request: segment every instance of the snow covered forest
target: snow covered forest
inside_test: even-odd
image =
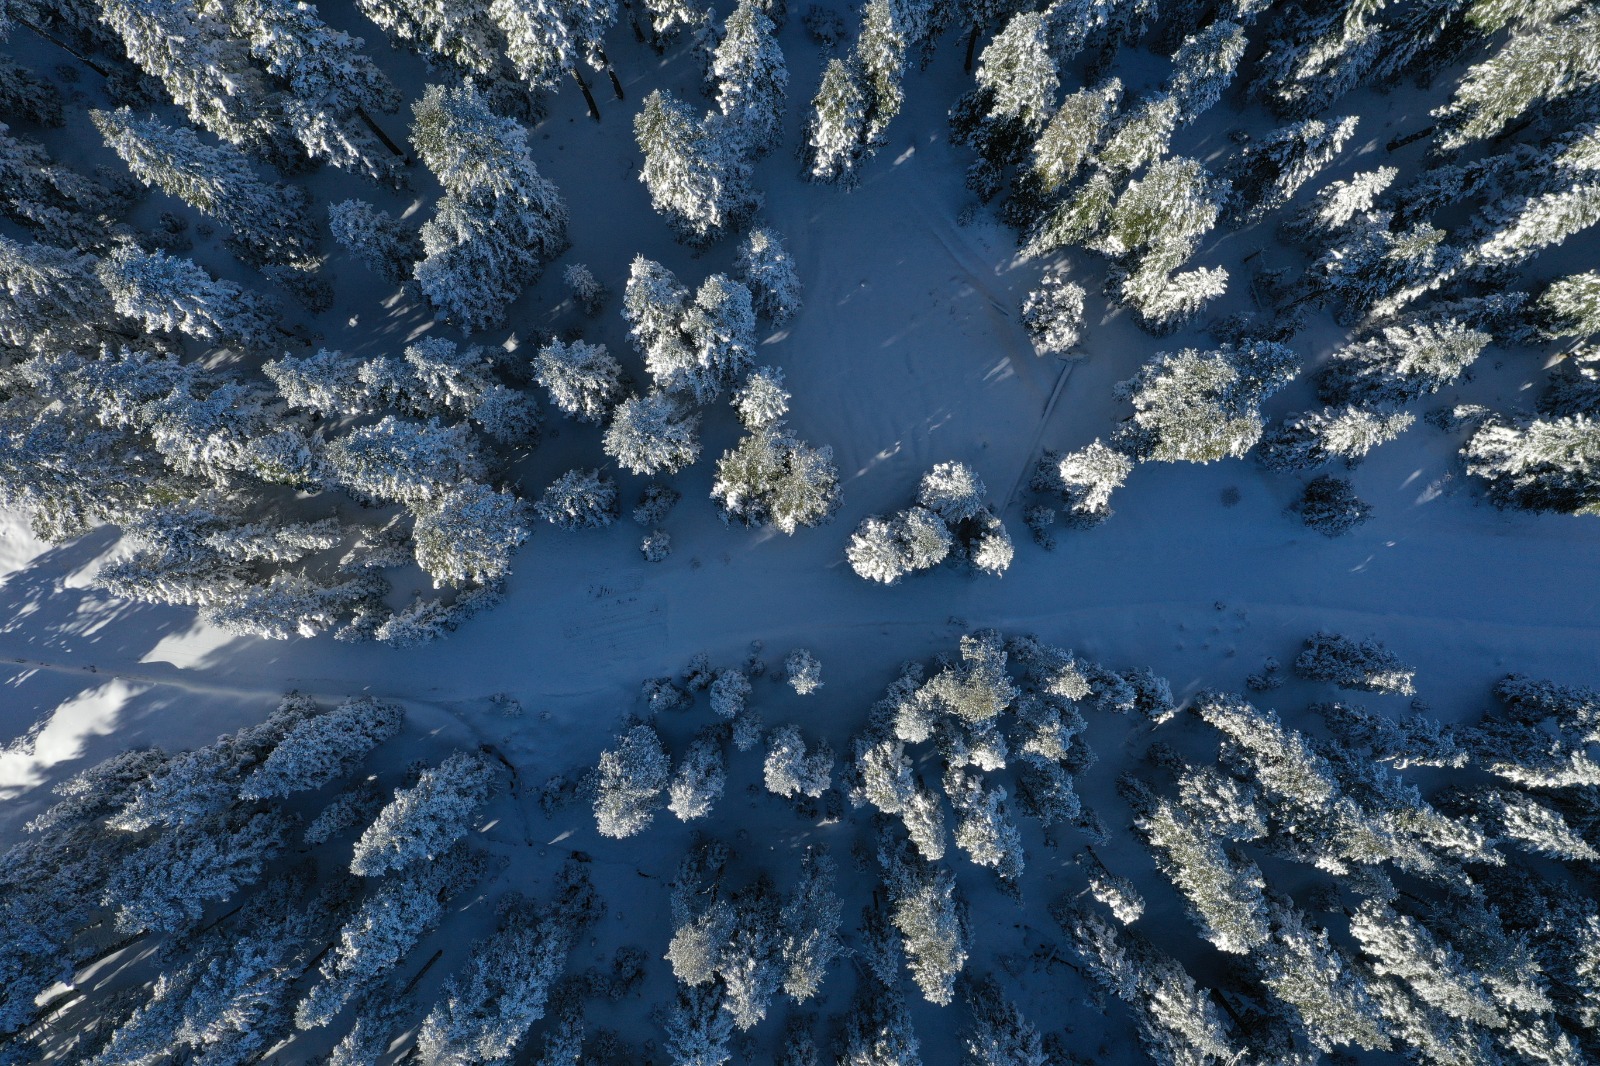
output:
[[[1600,131],[1600,8],[1579,0],[720,0],[0,0],[0,658],[7,682],[0,745],[0,1063],[962,1064],[1382,1062],[1567,1066],[1600,1060]]]

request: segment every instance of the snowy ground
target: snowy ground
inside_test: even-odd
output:
[[[1109,433],[1120,414],[1109,392],[1153,352],[1204,342],[1197,332],[1156,340],[1104,309],[1096,262],[1078,275],[1093,295],[1085,358],[1070,365],[1033,354],[1016,313],[1040,266],[1016,261],[1011,233],[984,216],[960,226],[967,152],[948,145],[944,110],[963,88],[959,43],[945,40],[929,71],[908,78],[906,110],[856,191],[806,185],[784,149],[760,165],[768,222],[786,236],[806,286],[804,312],[761,349],[786,372],[798,434],[836,450],[844,504],[834,524],[793,536],[723,527],[709,502],[710,461],[734,440],[731,417],[709,427],[703,461],[673,482],[685,497],[666,522],[675,552],[660,565],[640,560],[637,525],[573,534],[542,527],[518,555],[505,602],[438,644],[404,651],[319,640],[240,640],[196,624],[190,612],[115,602],[87,585],[97,563],[117,547],[107,531],[59,548],[36,543],[13,515],[0,536],[0,652],[8,688],[0,715],[0,831],[8,843],[64,776],[130,745],[192,746],[261,716],[287,688],[332,697],[364,692],[406,700],[418,749],[430,754],[472,738],[491,741],[515,763],[524,790],[502,802],[487,837],[536,881],[572,847],[594,854],[598,884],[612,911],[592,954],[637,942],[655,959],[666,944],[664,885],[688,831],[674,822],[622,847],[600,841],[587,810],[573,806],[547,821],[527,785],[594,761],[648,677],[678,672],[697,651],[736,666],[759,639],[773,668],[792,647],[810,647],[823,662],[825,688],[804,700],[764,679],[752,700],[770,724],[792,721],[841,750],[903,660],[953,650],[958,634],[980,626],[1034,634],[1115,666],[1149,665],[1183,695],[1205,687],[1238,688],[1269,654],[1287,662],[1305,636],[1319,629],[1379,638],[1418,670],[1419,689],[1441,717],[1470,716],[1488,699],[1488,684],[1510,670],[1577,683],[1592,682],[1600,662],[1600,528],[1592,520],[1504,513],[1487,506],[1456,468],[1457,440],[1423,424],[1376,452],[1352,477],[1376,516],[1349,536],[1330,541],[1283,514],[1302,479],[1265,473],[1252,461],[1141,467],[1114,499],[1114,518],[1091,533],[1061,532],[1053,554],[1030,543],[1020,517],[1026,473],[1041,447],[1072,448]],[[596,85],[605,121],[591,124],[576,91],[564,90],[535,134],[540,166],[571,204],[573,252],[616,291],[635,252],[657,256],[691,285],[732,261],[726,244],[697,259],[673,245],[638,182],[629,122],[647,88],[693,78],[682,54],[660,60],[619,28],[610,43],[630,99],[618,104]],[[969,462],[985,479],[1019,545],[1013,568],[1000,580],[939,570],[885,589],[858,580],[843,559],[844,540],[863,516],[906,506],[924,469],[948,458]],[[328,347],[389,352],[434,324],[411,308],[390,310],[360,267],[336,254],[331,271],[340,301],[316,324]],[[736,754],[720,825],[742,825],[752,857],[765,846],[795,853],[778,864],[788,877],[808,839],[833,839],[846,869],[850,829],[801,823],[776,797],[744,795],[759,778],[759,753]],[[980,910],[979,967],[1061,938],[1043,910],[1073,847],[1048,852],[1029,829],[1030,879],[1041,878],[1024,911]],[[1357,94],[1366,158],[1352,154],[1315,184],[1376,165],[1386,139],[1422,125],[1431,100]],[[570,465],[599,462],[597,429],[549,420],[546,440],[521,472],[530,494]],[[1490,352],[1459,396],[1509,405],[1543,373],[1528,354]],[[1095,720],[1088,738],[1101,759],[1084,788],[1119,828],[1109,785],[1133,744],[1128,722]],[[560,300],[558,268],[516,304],[506,342],[579,321]],[[792,75],[787,144],[793,145],[821,64],[796,18],[782,34]],[[1248,306],[1246,257],[1268,237],[1221,231],[1197,261],[1228,266],[1235,279],[1219,313]],[[954,1062],[953,1018],[923,1005],[914,1011],[928,1063]],[[362,24],[371,51],[403,84],[420,85],[421,67]],[[1022,1008],[1049,1031],[1073,1021],[1042,981]],[[1342,337],[1322,318],[1294,342],[1309,362],[1325,356]],[[588,338],[628,352],[615,299]],[[371,191],[339,176],[314,179],[318,201]],[[671,973],[653,962],[645,1000],[666,1001]],[[1309,404],[1304,380],[1273,401],[1273,415]],[[1292,685],[1273,695],[1292,724],[1306,695]],[[486,700],[512,694],[527,712],[511,720]],[[1061,372],[1071,373],[1048,419],[1044,408]],[[1095,1054],[1094,1024],[1080,1022],[1084,1054]],[[626,506],[645,482],[621,477]],[[419,211],[432,200],[419,172]],[[1123,859],[1149,864],[1129,841]]]

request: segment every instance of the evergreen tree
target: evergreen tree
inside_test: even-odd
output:
[[[1587,338],[1600,334],[1600,272],[1593,271],[1559,279],[1551,284],[1540,297],[1536,307],[1543,324],[1542,329],[1546,336]]]
[[[753,433],[778,427],[787,411],[791,394],[783,388],[784,375],[781,369],[773,367],[757,367],[747,375],[743,385],[735,392],[732,401],[742,425]]]
[[[739,275],[751,292],[755,311],[776,325],[786,321],[799,311],[801,304],[801,283],[792,257],[784,246],[782,238],[769,227],[752,228],[740,243],[736,268]]]
[[[689,748],[668,786],[668,809],[683,822],[707,816],[715,804],[723,795],[726,779],[724,760],[720,746],[708,739],[699,739]]]
[[[1220,18],[1194,35],[1185,38],[1177,53],[1173,55],[1173,73],[1166,88],[1178,102],[1179,122],[1190,124],[1219,101],[1236,74],[1238,65],[1244,54],[1246,41],[1243,28],[1235,23]]]
[[[670,93],[658,89],[646,97],[643,108],[634,120],[635,137],[644,159],[639,178],[649,189],[654,210],[666,216],[682,242],[700,247],[709,245],[754,213],[761,200],[751,184],[750,163],[741,150],[742,129],[718,121],[696,120],[691,110]]]
[[[902,996],[891,986],[875,982],[863,982],[852,1007],[844,1021],[844,1041],[839,1066],[921,1066],[920,1045]]]
[[[989,94],[989,121],[1015,120],[1032,133],[1042,129],[1055,109],[1055,99],[1060,83],[1054,59],[1049,48],[1048,29],[1044,16],[1036,13],[1021,13],[1013,16],[1003,29],[983,51],[975,76],[979,89]]]
[[[969,1010],[970,1023],[963,1041],[967,1060],[973,1066],[1047,1066],[1048,1060],[1037,1030],[1003,994],[991,977],[970,981],[962,993]]]
[[[799,648],[791,651],[784,661],[784,678],[797,695],[804,696],[810,694],[822,686],[820,662],[809,649]]]
[[[624,469],[637,474],[673,473],[694,462],[699,455],[698,417],[670,393],[653,391],[642,397],[630,397],[617,404],[603,439],[605,453],[615,459]]]
[[[282,264],[304,270],[312,256],[314,239],[304,212],[306,194],[296,187],[272,185],[259,179],[245,155],[228,145],[207,146],[191,129],[169,126],[154,117],[138,118],[126,107],[110,112],[94,110],[89,115],[102,136],[142,184],[156,187],[227,226],[240,250],[254,263]]]
[[[761,526],[769,523],[791,536],[800,527],[817,525],[831,518],[838,506],[837,474],[829,448],[813,449],[795,437],[779,421],[753,431],[718,460],[711,496],[718,504],[725,521],[736,518],[747,526]]]
[[[835,864],[825,852],[808,848],[803,857],[800,878],[784,904],[781,914],[782,931],[783,991],[797,1003],[803,1003],[818,994],[829,967],[845,951],[838,937],[841,904],[834,887]]]
[[[1226,853],[1209,831],[1164,799],[1138,824],[1157,854],[1158,865],[1184,896],[1203,937],[1221,951],[1245,955],[1264,945],[1269,934],[1266,906],[1262,893],[1265,883],[1255,863],[1236,861]]]
[[[333,481],[359,499],[402,502],[414,506],[443,499],[456,484],[480,479],[485,471],[472,443],[471,431],[463,424],[444,426],[435,419],[423,424],[405,421],[389,416],[372,425],[361,427],[329,443],[324,452]]]
[[[1234,215],[1241,220],[1255,220],[1287,204],[1301,187],[1332,161],[1354,134],[1358,121],[1357,116],[1348,116],[1333,123],[1314,118],[1269,132],[1261,141],[1247,144],[1234,165],[1232,185],[1235,202]]]
[[[946,788],[957,815],[954,839],[976,865],[993,868],[1003,881],[1015,884],[1023,872],[1025,857],[1020,835],[1008,812],[1006,791],[1003,787],[985,788],[979,775],[956,771],[946,774]]]
[[[513,0],[488,0],[487,13],[504,36],[507,56],[519,76],[535,88],[555,88],[562,75],[569,72],[582,85],[577,66],[581,59],[597,70],[605,66],[602,37],[617,18],[616,0],[587,0],[559,4]]]
[[[1259,404],[1294,378],[1299,366],[1292,352],[1282,344],[1256,342],[1240,349],[1229,346],[1205,354],[1191,349],[1176,353],[1160,353],[1141,368],[1139,374],[1118,386],[1119,393],[1131,401],[1136,412],[1119,432],[1120,442],[1135,456],[1147,460],[1208,462],[1218,458],[1243,456],[1259,439],[1265,427]]]
[[[622,838],[634,835],[648,827],[661,803],[661,794],[669,785],[670,763],[655,730],[642,723],[619,738],[616,748],[602,753],[596,772],[594,808],[599,831],[604,836]]]
[[[662,1025],[666,1031],[665,1048],[675,1066],[721,1066],[733,1057],[729,1046],[734,1022],[732,1014],[725,1008],[725,991],[720,984],[679,986],[675,1005],[666,1014]]]
[[[1375,170],[1361,172],[1347,180],[1334,182],[1320,190],[1307,205],[1284,225],[1291,235],[1313,244],[1319,244],[1328,238],[1342,233],[1354,222],[1373,210],[1378,199],[1399,174],[1398,168],[1381,167]]]
[[[1579,12],[1560,22],[1530,28],[1528,32],[1513,34],[1503,47],[1490,58],[1472,67],[1460,82],[1450,103],[1434,112],[1448,125],[1439,142],[1443,148],[1457,148],[1495,134],[1534,105],[1588,89],[1600,78],[1600,11]]]
[[[1326,932],[1310,926],[1294,908],[1274,907],[1272,943],[1257,955],[1265,987],[1293,1010],[1309,1043],[1324,1053],[1346,1044],[1367,1050],[1385,1049],[1390,1045],[1379,1012],[1363,978],[1342,950],[1330,943]]]
[[[1495,205],[1485,212],[1491,232],[1470,253],[1476,260],[1495,266],[1512,266],[1525,261],[1547,248],[1561,244],[1573,235],[1600,222],[1600,180],[1575,181],[1564,189],[1532,196],[1512,198],[1508,203]],[[1596,15],[1596,24],[1600,27],[1600,14]]]
[[[1574,514],[1595,513],[1600,507],[1600,421],[1582,415],[1551,419],[1536,419],[1516,426],[1493,420],[1477,430],[1462,449],[1468,472],[1486,480],[1489,498],[1499,506]]]
[[[1180,101],[1170,93],[1157,93],[1146,98],[1113,122],[1095,163],[1110,176],[1122,177],[1156,162],[1167,153],[1180,116]]]
[[[260,347],[270,342],[276,320],[276,309],[268,300],[231,282],[215,280],[191,260],[171,256],[159,251],[148,253],[131,244],[123,244],[100,262],[96,272],[118,314],[136,321],[146,330],[182,334],[207,343],[227,340]]]
[[[469,84],[454,88],[432,85],[413,107],[415,118],[411,134],[419,156],[439,180],[446,193],[421,231],[425,256],[414,268],[417,281],[428,301],[472,331],[497,323],[524,286],[536,279],[544,263],[566,247],[567,210],[554,184],[541,177],[533,161],[525,129],[514,120],[494,115],[483,95]]]
[[[1318,633],[1307,639],[1306,648],[1294,662],[1295,671],[1309,680],[1332,683],[1341,688],[1409,696],[1415,693],[1413,681],[1415,670],[1407,666],[1375,640],[1356,641],[1331,633]]]
[[[869,108],[869,89],[860,66],[852,57],[843,59],[833,58],[828,61],[810,111],[802,143],[808,176],[811,180],[852,185],[858,180],[857,168],[865,157]]]
[[[1077,345],[1082,333],[1085,293],[1081,286],[1066,280],[1064,272],[1058,271],[1047,272],[1041,280],[1040,288],[1029,293],[1022,303],[1022,320],[1037,350],[1043,353],[1064,355]]]
[[[472,481],[462,481],[439,497],[417,505],[413,533],[415,561],[432,579],[436,588],[447,585],[457,588],[495,585],[509,573],[511,557],[528,536],[528,508],[512,494]]]
[[[1300,499],[1293,504],[1292,508],[1307,526],[1329,537],[1339,536],[1366,522],[1371,516],[1372,507],[1357,497],[1349,480],[1324,475],[1312,479],[1306,486]]]
[[[617,494],[614,481],[595,470],[587,471],[576,469],[564,474],[549,486],[535,507],[536,514],[561,528],[571,531],[609,526],[617,518]]]
[[[1358,462],[1373,448],[1396,438],[1414,423],[1414,416],[1382,406],[1371,408],[1347,406],[1290,416],[1263,435],[1258,459],[1269,469],[1280,471],[1308,469],[1339,458],[1350,464]]]
[[[426,58],[442,60],[470,74],[481,76],[493,75],[499,65],[500,36],[482,0],[356,0],[357,9],[393,39],[406,42]]]
[[[1126,453],[1105,445],[1097,439],[1089,446],[1064,456],[1050,452],[1042,459],[1031,483],[1036,490],[1057,493],[1067,506],[1067,522],[1075,528],[1090,528],[1104,521],[1113,513],[1109,505],[1112,491],[1124,484],[1135,463]]]
[[[797,795],[820,797],[830,787],[833,752],[824,744],[813,754],[807,754],[806,746],[796,726],[786,725],[774,729],[767,737],[768,748],[764,764],[764,778],[767,790],[788,799]]]
[[[457,751],[435,767],[423,771],[414,787],[399,790],[356,842],[350,866],[351,872],[363,877],[375,877],[392,870],[405,870],[425,860],[430,862],[447,851],[469,831],[479,809],[488,799],[494,784],[494,772],[481,756]]]
[[[1436,392],[1455,381],[1492,340],[1489,334],[1451,318],[1438,323],[1385,327],[1368,339],[1339,349],[1319,377],[1318,392],[1326,402],[1372,406],[1399,405]]]
[[[1017,180],[1012,199],[1002,212],[1009,223],[1027,232],[1041,226],[1048,229],[1047,212],[1053,202],[1084,165],[1093,161],[1096,149],[1122,93],[1121,82],[1114,78],[1103,83],[1083,89],[1066,97],[1050,118],[1031,149],[1026,168]]]
[[[92,342],[98,331],[109,326],[112,320],[106,292],[96,276],[96,260],[91,256],[39,243],[23,244],[0,234],[0,289],[5,298],[0,301],[0,345],[37,353],[59,347],[71,347]]]
[[[352,199],[329,205],[330,230],[335,240],[369,269],[392,284],[399,284],[410,278],[414,262],[424,255],[421,237],[408,226],[362,200]]]
[[[319,788],[354,771],[373,748],[398,734],[404,718],[400,705],[367,697],[352,697],[331,711],[305,718],[292,727],[264,761],[243,782],[238,793],[244,799],[268,799]]]
[[[533,361],[533,379],[549,391],[552,402],[564,413],[583,422],[600,423],[621,394],[622,365],[609,354],[605,346],[576,341],[570,343],[554,340],[540,349]]]
[[[953,1001],[956,981],[969,956],[970,934],[963,907],[957,897],[955,879],[945,867],[936,866],[909,854],[882,853],[879,858],[885,864],[885,881],[891,901],[891,921],[903,939],[907,967],[926,1000],[942,1007]]]
[[[783,111],[789,74],[783,54],[775,38],[776,28],[758,0],[741,0],[724,24],[724,34],[714,51],[710,72],[716,83],[716,101],[719,111],[752,153],[759,156],[775,148],[781,139]]]

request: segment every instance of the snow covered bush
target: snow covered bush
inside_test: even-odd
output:
[[[785,661],[784,669],[787,682],[797,695],[808,695],[822,686],[821,675],[821,664],[808,649],[801,648],[791,651]]]
[[[1326,536],[1335,537],[1345,534],[1370,519],[1372,510],[1371,505],[1357,497],[1349,480],[1324,475],[1313,479],[1307,484],[1301,498],[1291,506],[1307,526]]]
[[[1022,303],[1022,321],[1039,352],[1061,355],[1068,353],[1081,340],[1084,314],[1085,291],[1082,287],[1069,281],[1061,273],[1051,272],[1042,277],[1040,288],[1029,293]]]
[[[1294,662],[1295,672],[1310,680],[1331,683],[1339,687],[1380,693],[1410,696],[1416,692],[1413,683],[1415,670],[1407,666],[1375,640],[1356,641],[1333,633],[1319,633],[1307,639],[1305,649]]]
[[[568,531],[606,527],[616,520],[618,513],[616,484],[612,479],[601,475],[598,470],[571,470],[556,479],[544,492],[534,509],[540,517]]]
[[[533,376],[535,381],[549,391],[552,403],[565,414],[582,422],[600,423],[621,394],[622,366],[603,346],[574,341],[570,344],[557,340],[540,348],[533,361]]]

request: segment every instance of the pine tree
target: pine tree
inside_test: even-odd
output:
[[[861,68],[853,56],[845,59],[833,58],[828,61],[810,111],[802,143],[808,176],[811,180],[852,185],[858,180],[857,169],[865,156],[869,107],[869,90]]]
[[[1291,416],[1264,434],[1257,458],[1269,469],[1280,471],[1308,469],[1339,458],[1350,464],[1358,462],[1373,448],[1396,438],[1415,422],[1414,415],[1380,406],[1371,408],[1347,406]]]
[[[1398,175],[1398,168],[1381,167],[1375,170],[1360,172],[1348,180],[1333,182],[1319,191],[1310,203],[1285,224],[1287,232],[1299,239],[1315,245],[1344,232],[1352,223],[1373,210],[1378,199]]]
[[[1093,528],[1113,514],[1108,502],[1114,490],[1124,484],[1135,463],[1126,453],[1104,445],[1098,439],[1088,446],[1064,456],[1049,452],[1041,461],[1031,485],[1037,490],[1057,493],[1067,506],[1067,522],[1075,528]]]
[[[52,83],[40,79],[27,68],[17,64],[8,58],[0,57],[0,111],[19,120],[47,127],[61,127],[64,123],[62,95]]]
[[[954,877],[945,869],[908,854],[880,854],[885,867],[885,880],[891,901],[891,921],[903,938],[907,967],[926,1000],[942,1007],[954,999],[955,983],[967,961],[970,947],[970,933],[963,906],[957,897]]]
[[[1029,231],[1047,223],[1044,218],[1051,204],[1084,165],[1093,161],[1096,149],[1122,93],[1121,82],[1114,78],[1069,95],[1055,111],[1031,148],[1026,168],[1017,178],[1011,199],[1002,210],[1006,220],[1020,230]]]
[[[136,321],[146,330],[182,334],[204,342],[232,341],[257,347],[269,344],[276,321],[276,309],[270,301],[231,282],[215,280],[191,260],[174,257],[159,251],[147,253],[132,244],[123,244],[102,260],[96,271],[118,314]]]
[[[160,81],[172,98],[194,122],[231,144],[268,148],[283,134],[267,102],[270,90],[260,72],[250,64],[244,43],[233,36],[225,22],[182,0],[101,0],[99,18],[116,36],[129,60],[150,76]]]
[[[621,394],[622,366],[603,346],[577,341],[569,343],[555,340],[541,348],[533,361],[533,379],[549,391],[552,402],[564,413],[583,422],[600,423]]]
[[[1370,520],[1372,507],[1357,496],[1349,480],[1324,475],[1312,479],[1306,486],[1300,498],[1290,507],[1307,526],[1329,537],[1339,536]]]
[[[553,985],[561,971],[572,943],[585,924],[593,919],[597,904],[593,885],[570,865],[558,881],[559,898],[546,908],[514,903],[502,913],[498,931],[474,945],[463,971],[447,979],[439,1000],[423,1021],[417,1035],[417,1047],[424,1062],[463,1065],[506,1060],[518,1051],[531,1025],[544,1016]]]
[[[813,449],[793,436],[780,421],[753,431],[718,460],[711,496],[718,504],[725,521],[736,518],[747,526],[772,525],[791,536],[800,527],[817,525],[831,518],[838,506],[837,472],[833,464],[831,448]]]
[[[733,126],[748,149],[758,157],[775,148],[781,139],[783,112],[789,71],[775,37],[776,29],[759,0],[742,0],[725,21],[723,37],[714,50],[710,73],[716,84],[716,104],[722,116]]]
[[[1301,914],[1292,908],[1274,907],[1272,943],[1257,955],[1265,987],[1294,1010],[1311,1045],[1326,1053],[1346,1044],[1369,1050],[1387,1048],[1390,1043],[1364,979],[1341,950],[1330,943],[1326,932],[1308,925]]]
[[[529,535],[527,506],[513,495],[473,481],[463,481],[436,498],[417,505],[413,534],[416,562],[438,587],[492,586],[509,574],[511,557]]]
[[[1173,73],[1166,88],[1178,102],[1179,121],[1184,124],[1191,123],[1217,103],[1235,76],[1246,47],[1245,31],[1238,24],[1220,19],[1194,35],[1185,38],[1177,53],[1173,55]]]
[[[844,1041],[839,1066],[921,1066],[920,1045],[902,995],[891,986],[875,982],[863,982],[852,1007],[844,1021]]]
[[[721,984],[679,986],[675,1005],[666,1013],[663,1026],[666,1031],[665,1048],[675,1066],[721,1066],[732,1058],[729,1046],[734,1022],[732,1014],[725,1008],[725,994]]]
[[[493,75],[499,65],[499,35],[482,0],[356,0],[358,9],[392,38],[407,42],[425,58],[443,60],[465,72],[481,76]]]
[[[55,246],[80,250],[101,249],[111,242],[115,226],[111,216],[131,207],[132,189],[89,178],[54,161],[39,144],[12,135],[8,126],[0,122],[0,213],[33,232],[38,239]]]
[[[373,748],[398,734],[405,715],[398,704],[367,697],[352,697],[331,711],[305,718],[292,727],[262,763],[243,782],[238,793],[244,799],[268,799],[319,788],[354,771]]]
[[[689,748],[668,786],[668,809],[683,822],[707,816],[724,791],[726,780],[725,766],[721,748],[710,739],[699,739]]]
[[[1409,696],[1415,693],[1413,681],[1415,670],[1407,666],[1375,640],[1356,641],[1336,634],[1323,632],[1306,639],[1306,648],[1293,664],[1296,672],[1309,680],[1332,683],[1341,688]]]
[[[39,243],[22,244],[0,234],[0,289],[5,298],[0,301],[0,345],[36,353],[59,347],[71,347],[92,342],[98,331],[111,325],[112,318],[106,292],[96,276],[96,260],[91,256]]]
[[[563,269],[563,282],[587,316],[593,317],[597,315],[609,293],[608,289],[594,277],[587,265],[579,263],[570,263]]]
[[[391,183],[399,182],[399,149],[380,147],[368,111],[392,111],[400,104],[400,95],[380,69],[361,52],[363,41],[327,27],[313,7],[288,0],[242,0],[221,10],[232,30],[266,71],[286,86],[290,97],[283,103],[284,119],[289,129],[311,157]]]
[[[976,865],[993,868],[1002,881],[1016,883],[1024,870],[1025,857],[1020,835],[1008,812],[1006,791],[1003,787],[985,788],[979,775],[955,772],[946,775],[946,790],[956,811],[957,821],[954,836],[956,842]]]
[[[494,785],[494,773],[486,761],[478,755],[458,752],[422,773],[414,787],[399,790],[356,842],[350,866],[351,872],[364,877],[375,877],[392,870],[402,870],[445,853],[469,831],[479,809],[488,799]]]
[[[1514,198],[1506,204],[1495,205],[1485,212],[1491,230],[1470,254],[1476,260],[1496,266],[1511,266],[1523,262],[1549,247],[1560,245],[1573,235],[1600,222],[1600,181],[1576,181],[1561,190],[1531,196]],[[1596,24],[1600,27],[1600,14],[1596,15]]]
[[[1357,116],[1348,116],[1333,123],[1314,118],[1269,132],[1261,141],[1247,144],[1234,165],[1232,184],[1235,203],[1233,214],[1240,220],[1255,220],[1287,204],[1301,187],[1332,161],[1354,134],[1358,121]]]
[[[791,394],[783,388],[784,375],[781,369],[774,367],[757,367],[747,375],[743,384],[734,394],[732,402],[742,425],[753,433],[778,427],[787,411]]]
[[[489,0],[487,13],[505,37],[507,57],[519,76],[535,88],[555,88],[562,75],[569,72],[583,86],[577,67],[580,59],[598,70],[605,65],[602,37],[617,18],[616,0],[582,0],[578,2],[557,4],[516,0]]]
[[[565,530],[572,531],[609,526],[617,517],[617,491],[614,481],[595,470],[574,469],[562,475],[547,488],[534,509],[539,516]]]
[[[442,499],[455,484],[479,480],[485,472],[472,442],[470,430],[463,424],[445,426],[435,419],[423,424],[408,422],[389,416],[375,424],[358,428],[328,444],[324,452],[333,481],[358,498],[379,501],[399,501],[414,506]]]
[[[421,231],[425,257],[416,265],[415,276],[427,300],[472,331],[498,322],[523,287],[538,277],[544,263],[566,247],[567,210],[554,184],[541,177],[534,163],[524,128],[512,119],[495,116],[483,95],[469,84],[454,88],[432,85],[415,105],[412,137],[419,156],[439,180],[446,193]]]
[[[784,678],[797,695],[804,696],[812,693],[822,686],[820,662],[809,649],[799,648],[791,651],[784,661]],[[817,765],[813,760],[812,767]]]
[[[1299,364],[1287,347],[1272,342],[1256,342],[1242,348],[1225,347],[1205,354],[1191,349],[1176,353],[1160,353],[1117,389],[1134,404],[1135,414],[1119,433],[1120,442],[1136,456],[1147,460],[1208,462],[1218,458],[1243,456],[1259,439],[1265,427],[1259,405],[1295,377]]]
[[[1016,120],[1031,133],[1042,129],[1055,109],[1055,98],[1061,82],[1049,47],[1048,28],[1043,15],[1035,13],[1022,13],[1013,16],[1003,29],[983,51],[975,76],[979,89],[990,93],[989,121]]]
[[[1562,21],[1514,34],[1495,55],[1471,68],[1459,84],[1451,102],[1434,113],[1448,124],[1439,142],[1443,148],[1457,148],[1495,134],[1534,105],[1584,90],[1600,79],[1600,11],[1579,12]]]
[[[776,325],[783,323],[797,313],[801,305],[801,285],[793,258],[784,246],[782,237],[768,227],[752,228],[740,243],[736,268],[739,275],[751,292],[755,311]]]
[[[1210,832],[1163,799],[1138,825],[1157,854],[1158,865],[1185,898],[1204,939],[1225,953],[1248,954],[1266,943],[1268,936],[1266,906],[1262,893],[1264,881],[1254,862],[1238,862],[1229,857]]]
[[[1552,283],[1539,298],[1536,309],[1542,321],[1542,330],[1546,336],[1587,338],[1600,334],[1600,272],[1593,271],[1559,279]]]
[[[1536,419],[1516,426],[1493,420],[1477,430],[1462,449],[1469,473],[1487,480],[1489,498],[1499,506],[1586,515],[1600,510],[1600,421],[1581,415],[1551,419]]]
[[[359,904],[339,931],[337,943],[319,964],[318,975],[295,1010],[295,1027],[306,1031],[327,1025],[348,1005],[379,984],[408,957],[417,944],[443,917],[443,900],[478,880],[486,864],[460,844],[432,862],[416,863],[383,880]]]
[[[335,240],[369,269],[392,284],[399,284],[410,278],[414,262],[424,255],[421,237],[413,230],[387,213],[362,200],[352,199],[328,205],[330,230]]]
[[[616,748],[602,753],[596,772],[594,808],[599,832],[604,836],[622,838],[634,835],[648,827],[669,783],[670,763],[655,730],[642,723],[619,738]]]
[[[808,755],[805,743],[796,726],[786,725],[774,729],[767,737],[768,748],[764,764],[764,778],[767,790],[788,799],[797,795],[820,797],[831,785],[832,751],[824,744],[816,752]]]
[[[1375,406],[1399,405],[1439,391],[1456,380],[1491,342],[1490,334],[1449,317],[1435,324],[1420,323],[1413,325],[1384,327],[1368,339],[1337,350],[1317,381],[1319,394],[1326,402]]]
[[[113,112],[94,110],[89,115],[102,136],[142,184],[157,187],[225,225],[241,250],[252,262],[281,264],[304,269],[313,254],[314,239],[304,212],[306,194],[299,188],[269,184],[258,178],[246,156],[229,145],[207,146],[191,129],[170,126],[153,117],[137,118],[125,107]]]
[[[605,453],[615,459],[624,469],[637,474],[673,473],[693,463],[699,456],[698,417],[672,394],[653,390],[643,397],[630,397],[617,404],[603,439]]]
[[[970,981],[962,993],[969,1010],[970,1023],[963,1041],[968,1062],[975,1066],[1046,1066],[1049,1061],[1037,1030],[1003,994],[994,979],[985,977]]]
[[[699,247],[708,246],[754,213],[761,200],[751,184],[750,163],[741,150],[742,129],[718,121],[696,120],[689,108],[668,92],[657,89],[648,96],[634,122],[635,139],[644,158],[639,179],[649,188],[653,209],[666,216],[682,242]]]
[[[1085,292],[1081,286],[1066,280],[1065,274],[1058,270],[1045,273],[1040,288],[1029,293],[1021,307],[1023,323],[1039,352],[1064,355],[1077,345],[1082,333]]]
[[[1177,127],[1181,102],[1170,93],[1158,93],[1146,98],[1115,121],[1106,135],[1105,144],[1095,161],[1109,176],[1122,177],[1160,160],[1169,150],[1171,138]]]
[[[838,937],[841,904],[834,887],[835,864],[825,852],[808,848],[803,857],[800,877],[780,912],[782,928],[783,991],[797,1003],[803,1003],[818,994],[830,966],[844,951]]]

